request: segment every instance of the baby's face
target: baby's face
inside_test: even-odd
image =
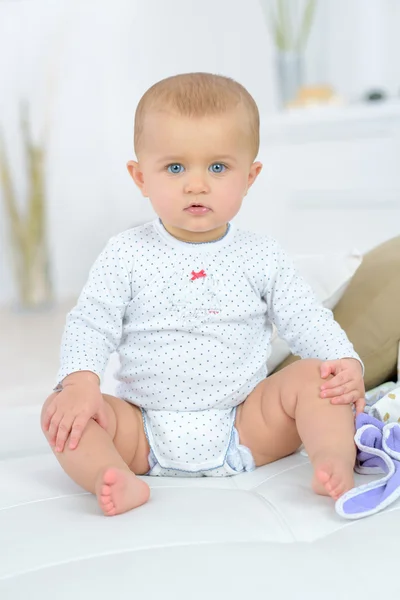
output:
[[[247,118],[240,110],[231,113],[214,117],[188,118],[165,112],[155,112],[146,116],[138,164],[130,160],[127,168],[144,195],[149,198],[154,209],[168,231],[177,238],[189,241],[208,241],[219,238],[226,231],[226,223],[238,213],[243,199],[262,167],[260,163],[253,163],[248,134],[246,132]],[[202,205],[205,209],[187,210],[193,204]]]

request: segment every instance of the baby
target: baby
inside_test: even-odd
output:
[[[145,503],[151,494],[147,482],[136,475],[165,476],[229,476],[251,470],[294,453],[303,442],[314,469],[313,490],[336,499],[352,487],[355,458],[353,403],[359,413],[364,407],[363,366],[351,343],[333,318],[331,311],[321,306],[284,251],[272,237],[239,229],[232,221],[263,166],[256,159],[259,146],[259,113],[255,102],[245,88],[230,78],[204,73],[190,73],[167,78],[152,86],[143,96],[136,110],[134,144],[137,161],[128,161],[127,169],[144,196],[149,198],[158,218],[112,237],[96,261],[74,309],[68,315],[61,348],[61,363],[56,387],[43,406],[40,424],[61,466],[76,483],[96,495],[104,515],[120,514]],[[273,324],[301,360],[269,376],[267,367]],[[118,350],[119,361],[117,397],[101,393],[100,383],[110,355]]]

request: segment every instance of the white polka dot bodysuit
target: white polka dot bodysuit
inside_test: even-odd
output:
[[[190,472],[213,470],[223,465],[232,434],[236,408],[266,375],[273,322],[294,353],[304,358],[315,357],[325,360],[346,357],[359,358],[340,326],[334,321],[331,311],[322,307],[316,299],[310,287],[300,276],[288,257],[275,240],[266,235],[241,230],[231,222],[225,236],[213,242],[193,243],[179,241],[167,232],[158,218],[151,222],[125,231],[111,238],[93,266],[75,307],[68,315],[61,346],[61,363],[57,383],[74,371],[90,370],[102,377],[111,353],[117,349],[120,359],[117,395],[141,408],[146,432],[153,452],[162,468]]]

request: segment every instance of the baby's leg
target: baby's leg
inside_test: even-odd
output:
[[[140,410],[135,406],[113,396],[103,395],[106,407],[108,424],[106,431],[92,419],[88,422],[77,448],[73,450],[69,449],[69,437],[62,452],[53,452],[67,474],[83,488],[97,495],[99,504],[105,515],[110,516],[124,512],[143,504],[148,500],[150,493],[149,486],[134,474],[145,474],[149,468],[147,458],[149,450],[143,428]],[[47,406],[55,396],[51,395],[47,400],[42,409],[42,421]],[[48,440],[50,433],[44,432]]]
[[[296,362],[263,380],[238,408],[236,422],[241,444],[247,446],[252,452],[257,466],[269,463],[295,452],[303,442],[314,468],[313,488],[318,493],[328,495],[335,499],[354,486],[353,472],[356,454],[354,439],[354,417],[350,405],[332,405],[329,400],[320,397],[320,387],[324,380],[320,376],[320,360],[309,359]]]

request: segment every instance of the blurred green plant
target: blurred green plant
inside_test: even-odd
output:
[[[314,18],[317,4],[317,0],[307,0],[304,2],[301,0],[276,0],[273,2],[270,0],[261,0],[262,7],[273,36],[276,47],[282,52],[302,52],[306,46]]]
[[[50,276],[45,224],[46,220],[45,209],[45,151],[43,146],[34,143],[30,133],[28,108],[26,103],[21,103],[20,112],[20,122],[25,158],[27,182],[27,207],[25,211],[19,211],[16,193],[5,145],[4,135],[0,130],[0,181],[4,203],[10,226],[10,237],[20,308],[25,309],[39,308],[52,303],[52,288]]]

